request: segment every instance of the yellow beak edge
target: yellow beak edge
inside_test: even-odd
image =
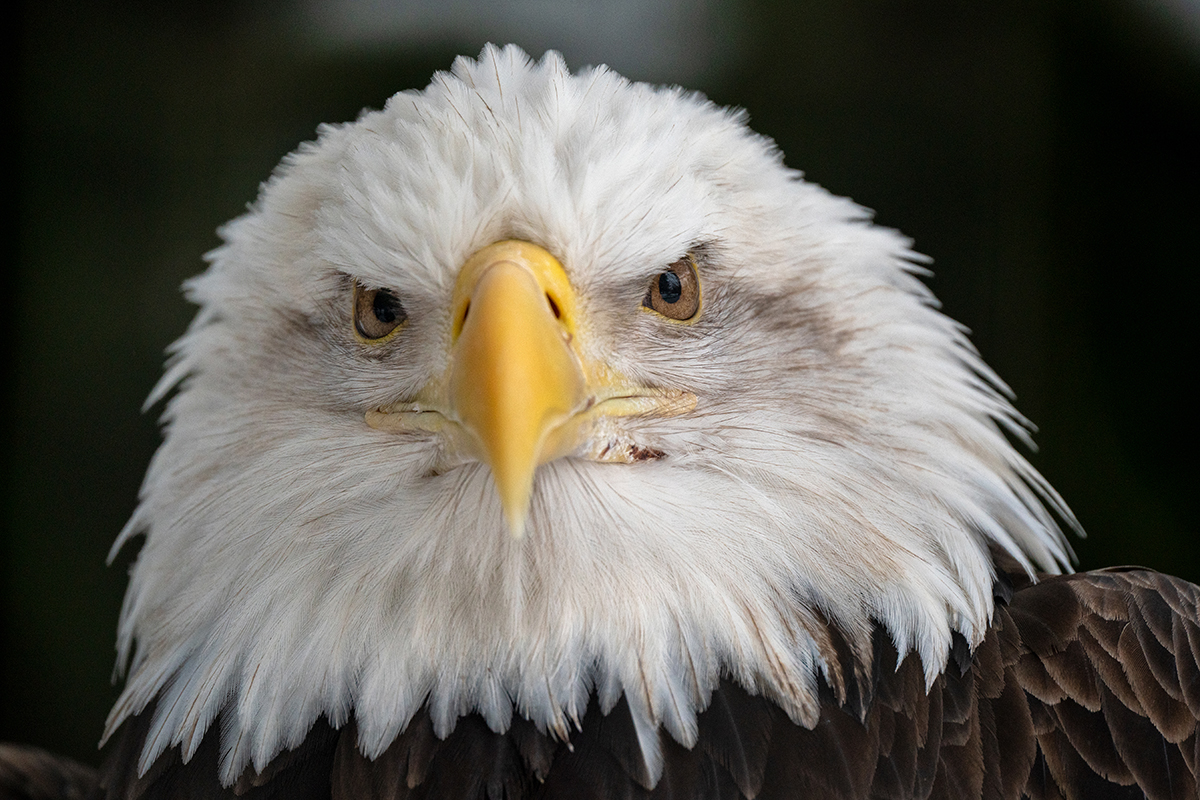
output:
[[[586,383],[580,358],[572,346],[576,318],[575,297],[562,265],[545,249],[524,241],[501,241],[475,253],[463,266],[455,288],[452,364],[449,389],[450,402],[459,423],[467,430],[476,456],[490,467],[510,532],[516,538],[522,537],[537,466],[568,453],[576,446],[575,425],[567,424],[587,403]]]

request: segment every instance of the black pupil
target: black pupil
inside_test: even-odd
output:
[[[373,314],[378,321],[385,324],[390,324],[396,321],[398,317],[399,307],[399,302],[396,297],[385,291],[381,290],[376,293],[373,302]]]
[[[658,281],[658,285],[659,293],[663,301],[669,304],[674,304],[680,300],[682,293],[682,286],[679,278],[674,272],[668,271],[660,274]]]

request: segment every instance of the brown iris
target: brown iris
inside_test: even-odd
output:
[[[700,285],[694,259],[689,255],[674,262],[652,280],[643,305],[648,308],[670,319],[681,321],[689,321],[697,315],[700,307]]]
[[[379,342],[385,340],[399,328],[406,319],[407,315],[398,297],[387,289],[367,289],[356,283],[354,290],[354,322],[356,331],[361,338],[370,342]]]

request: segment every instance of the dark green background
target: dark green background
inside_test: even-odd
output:
[[[880,223],[902,229],[935,259],[932,287],[1017,394],[1019,407],[1041,427],[1034,461],[1074,508],[1091,538],[1077,543],[1081,568],[1132,561],[1200,580],[1197,527],[1196,345],[1200,54],[1134,3],[763,2],[733,6],[711,24],[730,25],[727,64],[695,85],[716,101],[748,108],[755,128],[778,139],[790,163],[827,187],[877,210]],[[115,623],[131,553],[105,568],[105,551],[133,508],[141,475],[158,439],[155,416],[138,408],[158,375],[164,347],[182,332],[192,312],[176,291],[181,279],[200,270],[217,225],[239,213],[281,156],[312,135],[318,122],[347,120],[402,88],[421,87],[458,52],[476,55],[485,39],[365,52],[308,48],[283,20],[236,3],[49,3],[26,6],[11,56],[17,63],[15,188],[7,196],[14,267],[2,279],[6,419],[0,737],[30,741],[91,760],[104,717],[117,692],[110,684]],[[572,68],[584,66],[563,46]]]

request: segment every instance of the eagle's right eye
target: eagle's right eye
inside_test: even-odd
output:
[[[360,339],[370,343],[380,343],[390,338],[405,322],[407,315],[398,297],[387,289],[367,289],[356,283],[354,289],[354,322],[355,330]]]

